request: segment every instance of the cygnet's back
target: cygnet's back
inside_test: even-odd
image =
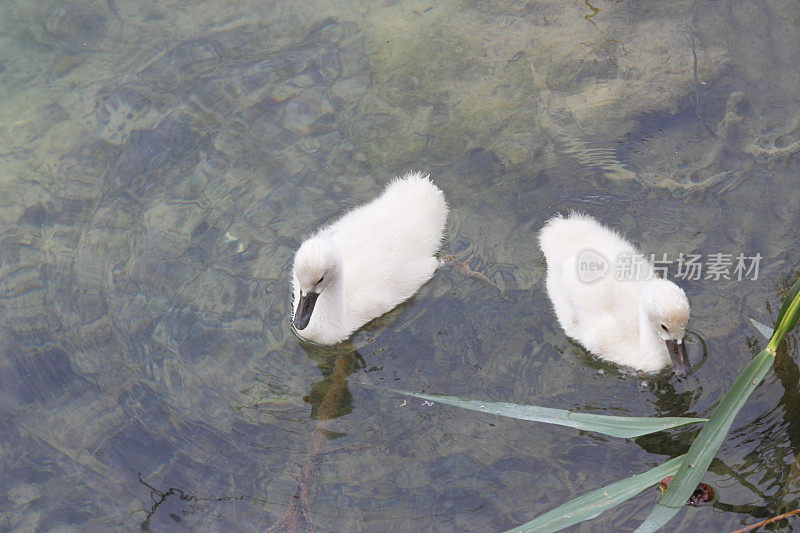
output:
[[[602,315],[612,308],[621,321],[637,322],[638,307],[624,304],[629,301],[637,301],[642,288],[642,281],[653,275],[649,262],[644,261],[640,263],[637,279],[620,282],[615,271],[618,256],[632,257],[638,253],[635,247],[623,237],[587,215],[573,212],[566,217],[559,216],[551,218],[540,232],[540,246],[545,256],[548,267],[547,289],[556,310],[558,318],[567,317],[562,325],[569,336],[575,337],[574,327],[581,318]],[[594,279],[593,272],[578,272],[582,261],[584,266],[593,261],[604,262],[606,271]]]
[[[566,264],[570,258],[577,258],[578,254],[585,250],[600,252],[608,259],[613,260],[618,254],[636,254],[636,249],[626,239],[614,231],[604,226],[591,217],[581,213],[573,212],[566,216],[556,216],[550,219],[541,230],[539,238],[540,246],[549,264]]]
[[[343,258],[348,315],[361,324],[386,312],[408,298],[433,275],[439,262],[434,255],[439,248],[448,210],[443,193],[422,173],[413,173],[391,181],[382,195],[371,202],[350,212],[329,228],[330,235],[339,247]]]

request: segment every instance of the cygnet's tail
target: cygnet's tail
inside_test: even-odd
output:
[[[568,256],[575,252],[573,248],[584,239],[587,232],[596,227],[598,223],[590,217],[576,212],[571,212],[566,216],[558,214],[549,219],[540,231],[538,240],[548,264],[560,263]]]
[[[439,248],[449,209],[443,193],[430,179],[429,175],[421,172],[410,172],[393,180],[387,185],[383,197],[391,201],[394,210],[398,215],[402,224],[407,225],[416,239],[426,243],[425,247],[430,249],[432,254]]]
[[[443,226],[449,209],[445,200],[443,192],[431,181],[429,174],[411,171],[404,175],[396,178],[388,184],[384,195],[390,197],[395,201],[407,208],[412,207],[419,210],[435,213],[440,217]]]

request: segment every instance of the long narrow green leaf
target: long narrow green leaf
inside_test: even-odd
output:
[[[566,410],[501,402],[485,402],[449,396],[418,393],[402,390],[390,389],[395,392],[449,405],[519,419],[560,425],[622,438],[632,438],[672,428],[706,421],[706,419],[698,418],[670,417],[657,418],[613,416],[571,412]]]
[[[793,285],[789,291],[785,299],[779,312],[774,333],[767,348],[774,353],[783,337],[795,327],[800,319],[800,278]]]
[[[690,448],[685,460],[664,494],[645,522],[637,529],[638,533],[657,531],[671,519],[685,503],[695,489],[726,436],[735,417],[755,388],[760,383],[774,361],[776,349],[785,334],[792,330],[800,318],[800,279],[792,287],[783,303],[768,346],[749,363],[715,410],[709,421],[700,432]],[[759,323],[753,321],[754,325],[760,330]]]
[[[750,320],[753,325],[766,340],[770,340],[773,335],[774,330],[768,326],[756,320],[751,318]]]
[[[631,498],[659,481],[663,478],[676,472],[684,459],[685,455],[672,459],[648,471],[611,484],[583,495],[537,517],[532,521],[513,529],[509,533],[535,532],[540,533],[554,532],[597,516],[601,513]]]
[[[680,509],[679,508],[669,507],[657,504],[651,512],[646,521],[639,526],[635,533],[654,533],[669,522],[677,513]]]
[[[791,307],[798,302],[797,298],[800,293],[800,278],[791,287],[783,301],[781,309],[780,309],[775,323],[780,325],[784,317],[788,315]],[[795,316],[795,324],[797,320]]]
[[[686,502],[697,486],[728,432],[734,418],[755,388],[759,384],[774,361],[774,354],[765,349],[751,361],[730,389],[694,441],[682,465],[657,505],[648,518],[636,532],[654,531],[666,523]]]

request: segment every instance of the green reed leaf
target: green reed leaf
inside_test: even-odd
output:
[[[765,339],[770,340],[774,332],[773,328],[770,327],[756,320],[751,318],[750,320],[753,325],[758,331],[761,335],[765,337]]]
[[[389,389],[395,392],[431,401],[482,412],[524,420],[554,424],[588,431],[592,431],[620,438],[632,438],[672,428],[707,421],[702,418],[670,417],[632,417],[603,415],[571,412],[566,410],[501,402],[488,402],[435,394],[426,394],[394,389]]]
[[[664,477],[674,474],[683,462],[685,455],[672,459],[646,472],[635,475],[602,488],[589,492],[537,517],[532,521],[513,529],[509,533],[535,532],[542,533],[554,532],[597,516],[603,512],[635,496],[658,482]]]
[[[789,290],[780,310],[777,317],[775,330],[767,349],[774,353],[778,345],[784,336],[794,329],[800,319],[800,279],[798,279]]]
[[[654,533],[669,522],[677,513],[681,508],[669,507],[657,504],[651,512],[646,521],[641,524],[635,533]]]
[[[739,376],[694,441],[683,463],[656,507],[636,532],[655,531],[668,522],[687,501],[696,488],[725,438],[736,415],[770,368],[774,360],[774,354],[765,349],[753,359]]]

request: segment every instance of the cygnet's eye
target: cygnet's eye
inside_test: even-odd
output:
[[[668,332],[668,328],[663,324],[661,324],[661,327],[663,331]]]
[[[318,280],[317,284],[322,283],[323,279],[324,279],[324,275]]]

